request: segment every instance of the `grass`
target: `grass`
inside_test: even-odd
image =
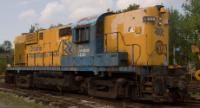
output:
[[[200,94],[194,94],[190,96],[194,98],[196,98],[194,99],[200,100]]]
[[[13,94],[2,92],[0,92],[0,103],[6,105],[6,106],[10,106],[12,108],[50,108],[46,106],[45,106],[40,103],[36,103],[33,101],[31,101],[23,97],[20,97]]]

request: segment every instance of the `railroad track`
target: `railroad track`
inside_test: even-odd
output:
[[[200,106],[200,101],[189,100],[184,103],[176,104],[159,103],[143,102],[135,102],[128,100],[115,100],[96,98],[84,95],[80,95],[71,93],[60,94],[60,93],[55,91],[35,90],[31,90],[15,88],[15,86],[9,86],[2,84],[0,86],[0,90],[1,92],[5,92],[15,94],[19,96],[21,96],[31,101],[34,101],[39,103],[42,102],[43,104],[51,106],[55,108],[137,108],[145,108],[143,107],[153,108],[168,107],[168,108],[172,107],[172,108],[176,107],[185,108],[191,107],[195,108],[199,108]]]
[[[16,89],[4,88],[0,88],[0,91],[16,94],[16,95],[25,97],[26,98],[31,101],[33,100],[37,103],[42,102],[43,104],[55,107],[62,108],[68,108],[72,107],[79,108],[89,108],[104,107],[104,105],[101,105],[92,101],[88,101],[90,100],[83,96],[82,97],[77,95],[71,95],[67,94],[63,95],[62,96],[55,92],[50,92],[39,90],[28,90]]]

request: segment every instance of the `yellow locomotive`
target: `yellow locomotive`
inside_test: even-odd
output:
[[[170,97],[173,99],[182,99],[185,93],[183,93],[185,86],[183,85],[177,85],[177,79],[175,83],[172,78],[179,79],[183,74],[177,76],[175,75],[170,76],[171,70],[168,69],[169,44],[168,40],[169,36],[168,31],[169,25],[168,21],[169,13],[162,5],[161,5],[125,12],[119,13],[114,13],[110,12],[95,16],[84,18],[73,24],[65,26],[56,27],[31,33],[23,34],[17,37],[15,43],[15,65],[7,69],[6,76],[6,83],[15,83],[20,87],[35,87],[42,88],[49,87],[54,88],[58,87],[68,91],[79,91],[93,96],[111,98],[126,98],[137,99],[156,100],[159,96],[159,100],[166,100]],[[182,83],[182,81],[178,79],[178,83]]]
[[[134,11],[127,12],[118,14],[109,15],[105,17],[104,24],[104,50],[106,52],[128,52],[128,61],[129,65],[144,65],[142,66],[151,65],[162,65],[167,64],[168,60],[168,12],[163,8],[161,8],[161,12],[157,12],[157,8],[152,7],[147,9],[141,9]],[[33,33],[26,33],[21,35],[23,36],[18,36],[15,41],[15,65],[36,66],[61,66],[61,57],[64,52],[63,45],[63,41],[72,42],[71,29],[70,24],[66,27],[56,27],[45,30],[41,30],[37,32]]]
[[[54,27],[46,30],[42,30],[32,33],[25,33],[20,36],[17,37],[15,41],[15,61],[14,65],[17,66],[61,66],[60,60],[62,55],[64,54],[63,47],[63,41],[71,41],[71,30],[70,25],[66,25],[68,26],[64,26]]]

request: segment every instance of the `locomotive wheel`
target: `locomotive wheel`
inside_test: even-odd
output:
[[[186,99],[187,93],[183,90],[174,89],[174,91],[171,91],[170,95],[171,99],[171,102],[180,102],[184,101],[185,97]]]
[[[16,79],[16,83],[17,87],[24,88],[31,88],[32,86],[32,75],[17,75]]]
[[[92,96],[106,98],[114,99],[119,98],[124,98],[122,97],[126,96],[127,85],[126,87],[125,83],[126,81],[125,79],[109,80],[104,80],[96,78],[92,78],[88,80],[88,94]]]
[[[16,80],[14,79],[16,79],[15,74],[6,72],[5,75],[5,83],[8,84],[15,84]]]

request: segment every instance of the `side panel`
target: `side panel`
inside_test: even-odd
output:
[[[38,34],[38,43],[36,44],[31,44],[26,46],[26,54],[28,55],[27,59],[28,63],[28,66],[61,66],[61,57],[63,54],[67,55],[64,50],[67,49],[66,43],[71,42],[71,35],[62,36],[62,37],[59,36],[59,32],[60,28],[58,27],[54,28],[51,28],[47,30],[40,31]]]
[[[117,52],[119,53],[110,53],[98,54],[94,56],[75,57],[69,56],[62,56],[62,66],[77,68],[80,67],[84,67],[84,65],[87,69],[88,67],[90,68],[107,67],[111,67],[118,66],[116,67],[128,65],[125,63],[127,63],[128,57],[127,53],[121,53]],[[93,71],[95,71],[94,69]]]
[[[44,31],[44,40],[40,43],[43,44],[43,53],[45,54],[44,61],[44,65],[47,66],[59,66],[60,64],[58,60],[57,62],[56,58],[59,56],[55,53],[57,53],[59,46],[59,42],[60,44],[58,33],[59,35],[58,30],[58,28],[54,28]]]
[[[72,43],[73,48],[71,49],[73,49],[72,54],[73,56],[77,56],[80,57],[94,55],[96,52],[96,45],[95,47],[96,41],[96,25],[94,24],[88,24],[89,28],[89,41],[85,42],[78,43],[74,42],[74,38],[79,34],[76,33],[76,29],[80,27],[77,27],[73,28],[73,45]]]
[[[25,44],[21,43],[22,44],[17,43],[19,44],[15,44],[15,51],[14,49],[15,54],[14,58],[16,59],[14,61],[15,63],[14,62],[15,66],[20,65],[25,65],[26,63],[25,59],[26,61],[25,49]]]
[[[23,36],[19,36],[15,39],[15,43],[14,58],[14,65],[17,66],[22,66],[26,65],[26,57],[25,48],[26,50],[25,41],[25,36],[21,35]]]
[[[129,65],[146,65],[147,58],[146,49],[146,38],[145,34],[144,27],[145,26],[142,19],[145,14],[144,10],[138,10],[134,11],[131,11],[129,12],[112,15],[105,18],[105,26],[104,26],[106,37],[105,42],[106,52],[118,52],[116,51],[123,52],[128,52],[128,61]]]

